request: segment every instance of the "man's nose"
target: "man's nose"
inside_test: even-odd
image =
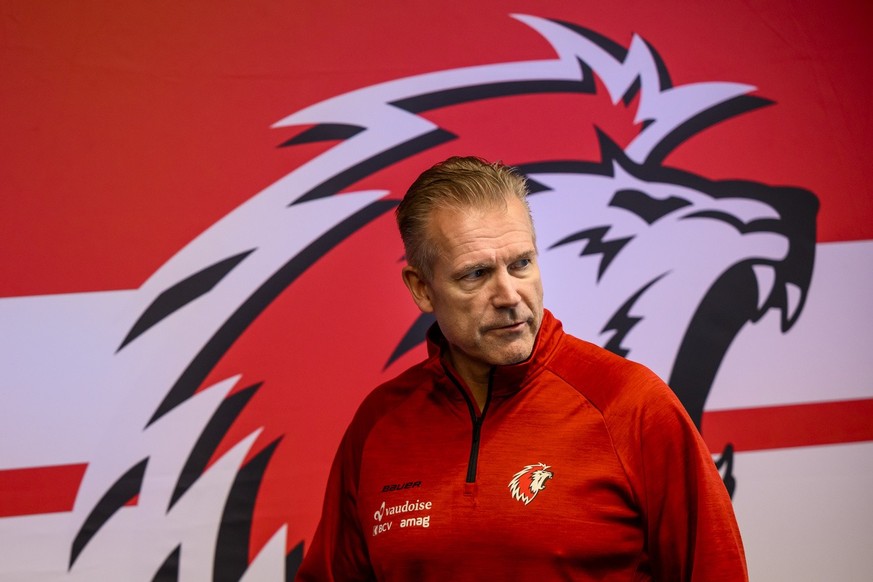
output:
[[[507,272],[503,271],[498,273],[494,278],[493,301],[495,307],[510,307],[519,303],[521,298],[517,288],[517,279]]]

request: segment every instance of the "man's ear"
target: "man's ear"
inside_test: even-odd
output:
[[[402,270],[402,275],[403,281],[410,293],[415,303],[423,313],[433,313],[433,306],[430,295],[430,288],[428,283],[415,268],[407,265]]]

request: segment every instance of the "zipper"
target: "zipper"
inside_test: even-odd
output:
[[[488,384],[485,404],[482,410],[481,415],[477,415],[477,408],[468,391],[443,364],[444,371],[461,393],[465,400],[471,417],[472,427],[472,440],[466,478],[466,484],[475,484],[476,478],[481,435],[481,428],[490,404],[491,399],[494,368],[489,372]]]

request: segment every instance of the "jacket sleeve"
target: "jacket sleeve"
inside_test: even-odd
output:
[[[647,543],[655,580],[677,580],[699,582],[734,582],[748,580],[744,550],[730,498],[710,454],[697,429],[672,391],[658,380],[652,388],[653,397],[642,407],[639,417],[642,503],[647,532]]]
[[[333,463],[328,480],[320,522],[295,578],[300,582],[354,581],[375,580],[371,567],[357,511],[357,487],[360,463],[361,442],[355,442],[353,425],[346,431]]]

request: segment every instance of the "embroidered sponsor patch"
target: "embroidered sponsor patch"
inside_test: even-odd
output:
[[[388,518],[398,518],[400,528],[415,527],[430,528],[430,514],[424,515],[411,516],[403,515],[416,512],[431,511],[434,504],[430,501],[422,501],[418,500],[412,501],[408,500],[401,504],[389,505],[383,501],[380,507],[373,514],[374,525],[372,527],[372,534],[374,537],[383,533],[390,531],[394,523],[394,519]]]

